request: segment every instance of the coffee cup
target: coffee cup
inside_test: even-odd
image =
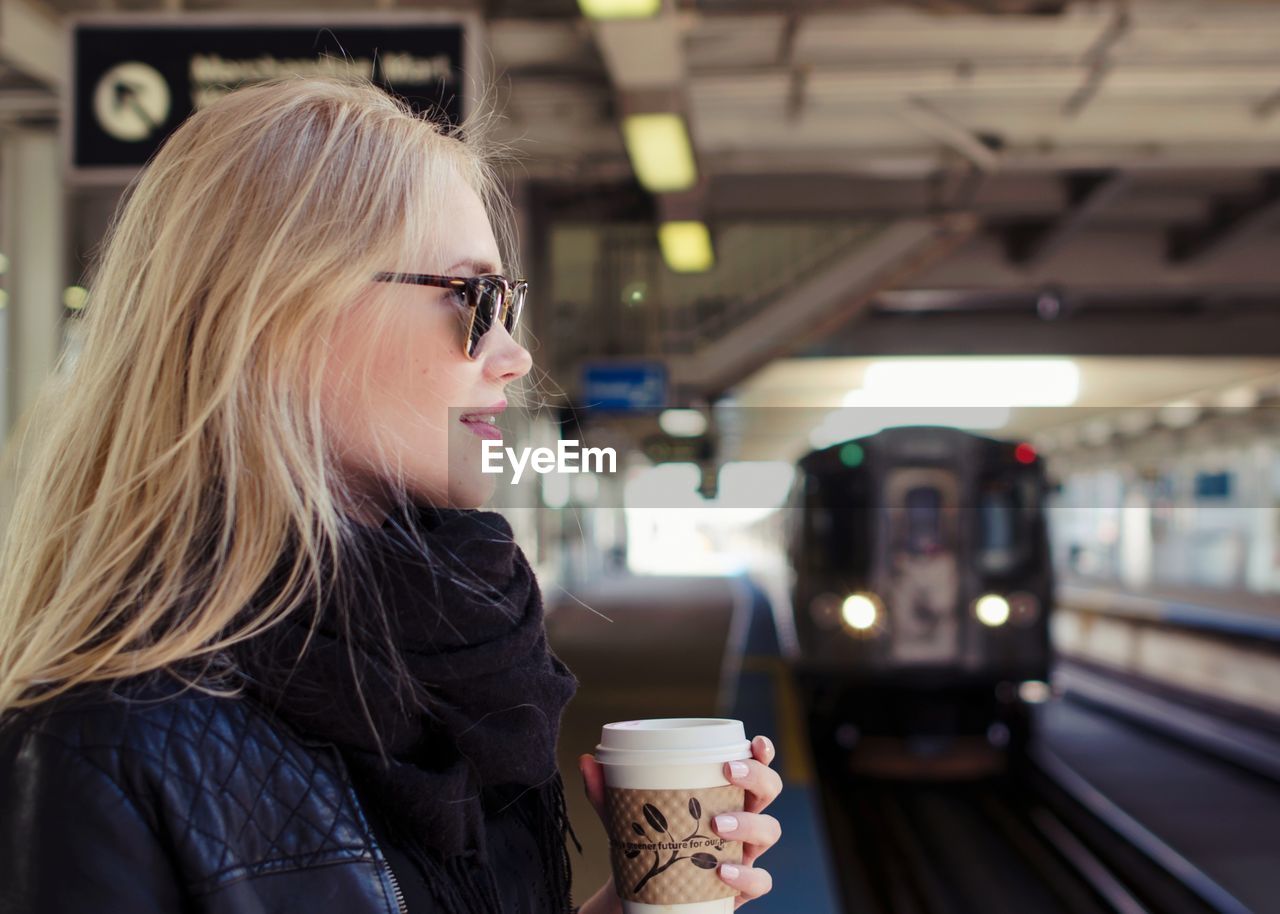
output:
[[[718,867],[722,862],[742,863],[742,844],[717,835],[711,823],[715,815],[744,810],[744,788],[724,778],[724,763],[753,757],[742,721],[716,718],[663,718],[615,722],[604,725],[594,758],[603,766],[606,824],[615,886],[625,914],[732,914],[737,890],[720,879]]]

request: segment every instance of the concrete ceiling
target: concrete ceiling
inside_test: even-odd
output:
[[[574,0],[490,0],[467,2],[288,0],[0,0],[0,123],[51,120],[62,87],[61,24],[74,13],[290,12],[321,19],[329,12],[464,10],[481,14],[485,56],[497,81],[498,137],[523,155],[518,179],[536,199],[586,198],[587,204],[544,205],[531,214],[525,236],[549,236],[556,223],[596,228],[603,221],[651,222],[664,204],[638,193],[618,129],[621,112],[658,107],[687,117],[702,177],[696,204],[723,243],[738,225],[805,219],[810,228],[862,220],[888,227],[960,215],[973,227],[911,266],[864,282],[833,309],[846,323],[799,350],[817,356],[906,352],[998,352],[1270,354],[1280,348],[1280,261],[1273,255],[1280,207],[1280,1],[1242,0],[803,2],[772,0],[668,0],[660,17],[646,22],[591,23],[579,17]],[[556,353],[592,354],[599,304],[619,291],[577,281],[582,258],[544,252],[531,263],[544,304],[554,302],[556,319],[540,327],[550,371],[570,381],[575,365]],[[635,335],[644,347],[612,355],[664,357],[670,341]],[[1063,299],[1064,307],[1048,321],[1036,306],[1046,291]],[[704,393],[714,395],[743,378],[725,372]],[[87,201],[87,208],[108,211],[113,201]],[[650,325],[680,327],[669,313]],[[705,285],[726,288],[724,274]]]
[[[3,8],[61,17],[82,12],[289,12],[319,17],[329,12],[473,10],[485,15],[484,42],[505,94],[506,139],[523,139],[531,173],[592,178],[628,169],[616,122],[619,103],[662,90],[688,116],[703,173],[710,176],[835,173],[900,178],[971,165],[988,174],[1119,167],[1160,170],[1176,188],[1182,181],[1171,169],[1181,162],[1203,181],[1207,167],[1275,166],[1280,135],[1280,4],[1255,0],[1135,0],[1123,3],[895,3],[672,2],[656,20],[599,24],[581,19],[572,0],[497,0],[469,3],[317,0],[5,0]],[[978,14],[978,10],[1061,10],[1056,15]]]
[[[1273,164],[1280,131],[1280,76],[1273,51],[1280,39],[1280,6],[1255,2],[1140,2],[1074,3],[1054,16],[986,16],[889,7],[885,4],[816,13],[797,3],[790,12],[752,12],[748,4],[716,3],[716,13],[674,10],[654,22],[591,25],[575,20],[530,23],[498,20],[489,26],[497,65],[512,77],[511,134],[566,134],[563,124],[542,119],[548,104],[572,104],[587,123],[618,99],[667,88],[687,113],[703,169],[709,175],[834,172],[902,177],[970,163],[988,173],[1093,168]],[[578,166],[589,171],[622,152],[616,129],[578,135]],[[583,63],[597,58],[581,41],[585,32],[594,36],[608,81],[581,80]]]

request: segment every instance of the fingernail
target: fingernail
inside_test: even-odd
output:
[[[745,777],[748,772],[748,767],[744,762],[738,761],[729,762],[731,778],[738,779]]]
[[[771,757],[775,754],[775,750],[774,745],[771,740],[767,737],[763,737],[768,753]]]
[[[728,879],[736,879],[739,875],[739,867],[733,864],[727,863],[721,865],[721,876]]]
[[[738,825],[738,819],[732,815],[723,814],[715,816],[713,820],[716,830],[721,833],[733,831],[737,829]]]

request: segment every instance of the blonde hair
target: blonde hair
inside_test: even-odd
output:
[[[321,569],[337,571],[355,522],[340,509],[349,497],[327,445],[319,395],[330,334],[341,319],[369,320],[370,340],[390,331],[379,305],[390,291],[371,274],[421,263],[447,225],[449,190],[462,180],[484,200],[510,263],[510,212],[487,151],[474,135],[434,125],[365,79],[282,78],[231,92],[182,123],[130,188],[107,234],[83,314],[85,343],[65,381],[55,375],[37,400],[21,457],[15,500],[0,561],[0,712],[43,702],[82,683],[133,676],[195,660],[205,666],[188,684],[214,695],[239,694],[217,687],[231,647],[265,630],[326,584]],[[244,611],[287,554],[295,557],[280,590],[251,614]]]

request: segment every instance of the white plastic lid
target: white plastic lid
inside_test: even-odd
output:
[[[600,742],[596,748],[595,757],[601,764],[690,764],[751,758],[751,743],[746,739],[743,723],[738,720],[713,718],[665,718],[624,721],[604,724]]]

